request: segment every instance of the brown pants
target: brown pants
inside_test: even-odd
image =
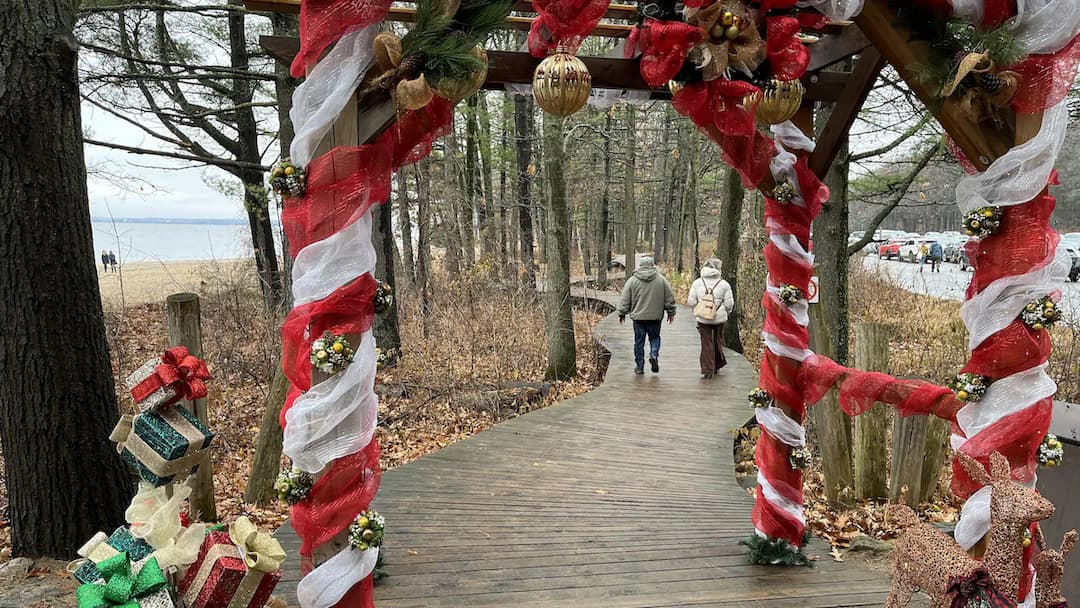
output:
[[[710,377],[726,365],[726,359],[723,352],[723,342],[724,324],[697,324],[701,342],[700,363],[701,373]]]

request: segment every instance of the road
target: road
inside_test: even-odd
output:
[[[971,276],[971,271],[961,271],[958,265],[944,262],[939,272],[931,273],[928,265],[919,273],[919,265],[892,260],[881,260],[875,255],[863,256],[864,267],[881,275],[896,284],[912,292],[951,300],[962,301]],[[1063,295],[1059,304],[1066,322],[1080,324],[1080,283],[1065,281],[1059,286]]]

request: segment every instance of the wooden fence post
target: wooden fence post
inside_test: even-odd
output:
[[[180,293],[166,296],[166,315],[170,346],[185,346],[193,356],[202,358],[201,329],[201,314],[199,296],[192,293]],[[208,450],[205,458],[200,464],[192,484],[193,490],[190,500],[191,513],[199,520],[210,522],[216,521],[217,517],[214,493],[212,464]],[[209,428],[209,420],[206,398],[196,400],[189,405],[197,418]]]
[[[852,474],[852,450],[850,418],[840,409],[836,390],[830,390],[819,403],[809,408],[809,413],[817,436],[823,464],[823,474],[826,497],[830,504],[838,506],[852,506],[854,482]],[[809,304],[810,324],[810,348],[816,352],[828,356],[832,355],[832,343],[820,304]]]
[[[861,498],[874,499],[884,499],[887,495],[886,473],[887,467],[887,437],[890,415],[889,407],[879,403],[872,406],[870,410],[855,418],[854,427],[854,457],[856,494]],[[860,370],[883,372],[888,370],[888,327],[879,324],[856,323],[855,366]]]
[[[935,417],[927,417],[927,430],[924,443],[920,500],[925,502],[930,500],[939,483],[942,467],[946,461],[950,432],[949,423],[943,419]]]

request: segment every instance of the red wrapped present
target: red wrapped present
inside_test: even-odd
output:
[[[246,517],[239,517],[229,528],[229,532],[211,531],[204,541],[197,560],[190,568],[178,589],[178,594],[189,608],[263,608],[281,577],[280,565],[285,560],[285,554],[279,543],[268,534],[260,532]]]
[[[206,380],[211,378],[206,362],[190,354],[185,347],[175,347],[168,350],[159,358],[148,361],[125,380],[135,402],[142,412],[177,403],[182,400],[194,400],[207,396]]]

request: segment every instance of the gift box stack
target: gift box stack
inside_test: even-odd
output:
[[[108,536],[99,532],[78,551],[83,558],[73,575],[82,584],[77,590],[78,608],[105,608],[113,605],[146,608],[172,608],[178,604],[190,608],[263,608],[281,577],[279,566],[286,556],[277,541],[242,517],[228,526],[215,526],[205,533],[203,524],[192,525],[179,512],[190,489],[182,484],[206,457],[214,434],[179,402],[206,397],[209,372],[205,363],[182,348],[173,348],[139,368],[126,381],[140,414],[122,417],[111,437],[123,459],[145,480],[126,515],[131,526],[121,526]],[[188,549],[177,552],[182,544]]]

